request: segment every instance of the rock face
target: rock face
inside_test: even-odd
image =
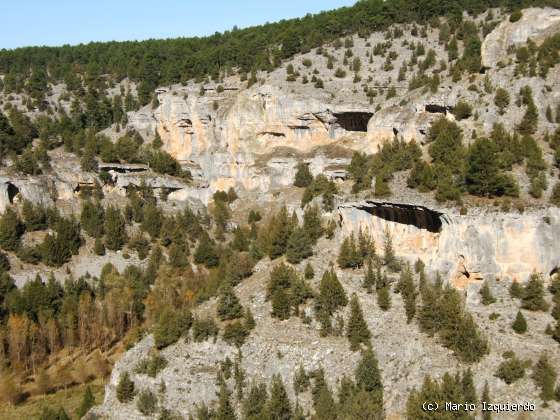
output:
[[[190,90],[186,98],[176,92],[162,91],[159,95],[160,106],[155,112],[157,130],[163,141],[165,150],[209,183],[213,191],[235,186],[247,189],[265,191],[272,186],[286,186],[292,183],[298,159],[310,154],[312,168],[317,173],[328,172],[327,167],[341,164],[340,156],[330,159],[323,153],[312,153],[315,149],[329,146],[342,141],[351,149],[373,152],[373,142],[364,141],[368,130],[368,122],[373,114],[368,108],[340,106],[333,105],[319,95],[315,97],[305,97],[294,94],[288,95],[272,84],[250,88],[239,93],[227,93],[223,96],[201,97]],[[286,153],[274,153],[279,150],[291,151],[285,160]],[[273,154],[273,159],[261,158]],[[215,110],[214,103],[219,103],[219,108]]]
[[[8,206],[19,201],[27,200],[35,204],[41,204],[45,206],[50,206],[54,203],[51,192],[53,185],[46,179],[40,179],[28,177],[9,178],[0,176],[0,213],[3,213]]]
[[[512,130],[524,115],[524,107],[510,105],[502,116],[495,105],[492,92],[500,86],[513,94],[525,86],[531,87],[540,116],[538,134],[555,131],[555,125],[544,118],[548,105],[554,110],[560,98],[560,91],[548,88],[560,83],[559,71],[550,71],[545,80],[538,77],[519,77],[515,73],[514,54],[509,47],[525,44],[529,38],[538,43],[560,30],[560,11],[548,8],[532,8],[523,11],[523,17],[513,24],[496,9],[490,23],[499,25],[485,39],[482,49],[482,60],[488,71],[455,82],[450,72],[439,70],[439,85],[431,87],[411,88],[412,74],[408,73],[403,81],[399,76],[399,69],[407,67],[414,57],[411,49],[396,41],[390,46],[396,57],[387,67],[383,55],[370,55],[372,47],[386,41],[382,32],[375,32],[366,39],[353,36],[353,57],[361,60],[360,77],[354,78],[350,71],[345,77],[337,77],[326,56],[332,56],[338,64],[344,62],[344,50],[324,45],[322,54],[315,51],[293,57],[290,62],[301,77],[294,82],[286,81],[287,63],[273,71],[257,73],[258,82],[249,87],[237,76],[230,76],[221,81],[223,90],[213,83],[176,85],[156,89],[159,105],[154,111],[149,105],[136,112],[128,112],[128,126],[137,130],[149,141],[159,132],[165,150],[191,170],[195,179],[207,184],[210,192],[231,187],[264,192],[271,188],[291,185],[296,162],[322,156],[314,165],[329,176],[344,177],[342,172],[330,173],[329,168],[337,163],[328,159],[345,157],[326,152],[335,146],[344,148],[348,151],[375,152],[385,142],[395,138],[422,143],[431,123],[442,116],[453,120],[452,110],[460,99],[472,105],[474,116],[459,121],[466,141],[491,131],[495,123],[502,123],[507,130]],[[448,55],[440,43],[437,31],[428,30],[425,38],[406,33],[410,45],[420,43],[435,55],[435,62],[448,62]],[[302,79],[312,80],[319,76],[324,83],[323,89]],[[505,60],[505,67],[495,66],[499,60]],[[389,95],[389,88],[394,88],[395,95]],[[310,68],[304,62],[313,62]]]
[[[437,210],[431,210],[424,207],[390,203],[366,201],[367,202],[341,204],[338,209],[344,235],[361,230],[367,231],[373,236],[378,250],[382,250],[386,235],[390,234],[398,254],[413,263],[418,258],[422,259],[431,270],[438,271],[448,280],[461,287],[470,280],[484,278],[511,279],[523,281],[534,271],[548,275],[560,265],[560,255],[553,249],[560,238],[560,210],[556,208],[530,211],[523,214],[511,213],[492,213],[481,210],[469,215],[450,214]]]
[[[482,65],[487,68],[491,68],[496,67],[497,63],[503,60],[507,55],[508,48],[512,46],[519,46],[526,43],[530,39],[538,45],[546,39],[560,30],[560,10],[549,8],[532,8],[528,9],[524,9],[522,18],[518,21],[513,23],[506,19],[486,37],[482,45],[481,53],[482,59]]]

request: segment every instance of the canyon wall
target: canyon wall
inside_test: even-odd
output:
[[[444,278],[462,288],[471,281],[486,278],[525,280],[535,271],[549,276],[560,264],[560,254],[555,247],[560,237],[560,209],[556,208],[533,210],[522,213],[501,213],[478,209],[469,214],[448,213],[448,209],[431,210],[421,206],[367,201],[358,203],[346,203],[337,207],[342,229],[341,235],[346,236],[361,229],[370,233],[376,242],[378,253],[382,253],[386,234],[390,234],[397,255],[413,263],[418,258],[422,259],[431,270],[440,272]]]

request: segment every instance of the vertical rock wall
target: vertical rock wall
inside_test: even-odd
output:
[[[398,256],[413,262],[418,258],[422,259],[430,270],[439,271],[447,280],[456,282],[459,286],[463,285],[461,278],[465,281],[489,277],[500,278],[508,278],[524,281],[534,271],[549,275],[556,267],[560,266],[560,251],[557,246],[560,235],[560,210],[556,208],[528,211],[524,214],[514,213],[491,213],[478,210],[476,214],[465,215],[449,214],[420,207],[405,206],[399,210],[399,205],[387,203],[360,202],[341,205],[338,210],[344,236],[361,229],[369,231],[376,241],[378,252],[382,252],[386,231],[391,235],[395,250]],[[441,230],[429,229],[430,220],[439,215],[441,222]],[[382,211],[394,217],[382,216]],[[411,219],[410,213],[417,213]]]

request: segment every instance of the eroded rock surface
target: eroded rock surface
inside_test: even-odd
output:
[[[512,46],[520,46],[526,43],[530,39],[538,45],[539,45],[548,37],[557,33],[560,29],[560,10],[549,8],[530,8],[524,9],[521,19],[516,22],[512,22],[505,20],[486,37],[482,45],[481,53],[482,59],[482,65],[487,68],[492,68],[505,59],[508,49]]]
[[[560,235],[560,209],[554,208],[528,211],[522,214],[492,212],[488,210],[478,209],[464,216],[448,209],[431,209],[412,205],[367,201],[358,203],[349,203],[339,206],[338,210],[344,236],[361,230],[368,231],[374,238],[378,249],[382,249],[387,234],[391,236],[399,255],[413,263],[418,258],[422,259],[432,271],[439,271],[448,282],[459,279],[464,275],[472,280],[483,278],[511,279],[525,281],[531,273],[536,271],[547,275],[560,266],[560,254],[554,249]],[[466,284],[458,282],[459,287]]]

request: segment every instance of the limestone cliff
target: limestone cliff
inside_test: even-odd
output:
[[[463,287],[473,280],[479,280],[483,278],[508,279],[523,281],[534,271],[549,275],[560,266],[560,255],[555,249],[555,244],[560,235],[560,212],[559,208],[537,209],[521,213],[501,213],[496,211],[477,209],[470,214],[462,215],[449,209],[432,209],[408,204],[366,201],[339,205],[338,212],[342,227],[342,236],[361,230],[371,233],[380,251],[387,235],[391,237],[399,255],[413,263],[418,258],[422,259],[432,271],[439,271],[446,280],[454,282],[456,286]]]
[[[439,83],[434,89],[410,87],[412,74],[401,80],[398,69],[409,66],[414,52],[406,46],[421,43],[426,51],[433,50],[436,63],[448,62],[447,53],[438,38],[438,30],[428,30],[425,38],[407,33],[407,44],[397,39],[393,40],[394,60],[387,65],[382,57],[371,54],[372,47],[386,41],[383,33],[373,33],[367,39],[353,36],[353,55],[361,60],[362,69],[357,76],[333,77],[334,70],[328,66],[328,55],[339,63],[344,60],[344,50],[325,45],[322,53],[311,52],[294,57],[289,63],[308,79],[318,75],[324,79],[324,88],[316,88],[312,83],[286,80],[286,65],[268,73],[262,72],[257,75],[258,82],[249,87],[237,76],[230,76],[221,81],[168,86],[157,89],[159,107],[152,110],[150,105],[137,112],[129,112],[129,125],[150,140],[158,131],[166,150],[192,171],[196,178],[208,184],[210,191],[235,187],[249,190],[266,191],[271,188],[291,185],[297,160],[308,160],[319,173],[336,164],[328,150],[334,145],[353,151],[375,152],[383,142],[397,138],[422,143],[431,123],[441,115],[452,120],[454,108],[459,101],[465,101],[473,106],[473,115],[458,122],[469,142],[472,133],[479,135],[489,133],[497,121],[511,131],[523,117],[524,107],[511,105],[503,114],[495,107],[493,95],[496,88],[502,87],[512,94],[511,102],[522,87],[530,85],[540,116],[538,133],[552,132],[556,125],[544,117],[547,107],[555,108],[560,98],[560,90],[550,88],[560,83],[560,73],[553,69],[545,78],[520,76],[515,69],[515,53],[510,47],[525,45],[529,38],[537,44],[560,30],[560,14],[556,9],[524,9],[522,18],[513,24],[508,17],[495,10],[492,23],[498,26],[485,37],[482,48],[482,60],[486,72],[456,81],[445,67],[433,71],[439,75]],[[305,67],[304,62],[312,62],[312,67]],[[475,18],[482,22],[486,15]],[[503,66],[495,65],[502,60]]]
[[[560,29],[560,10],[549,8],[542,9],[538,8],[523,9],[522,18],[516,22],[504,21],[493,31],[486,37],[482,45],[481,55],[483,66],[487,68],[494,68],[500,61],[504,65],[509,47],[516,47],[524,45],[530,39],[538,46],[548,37],[557,33]]]

